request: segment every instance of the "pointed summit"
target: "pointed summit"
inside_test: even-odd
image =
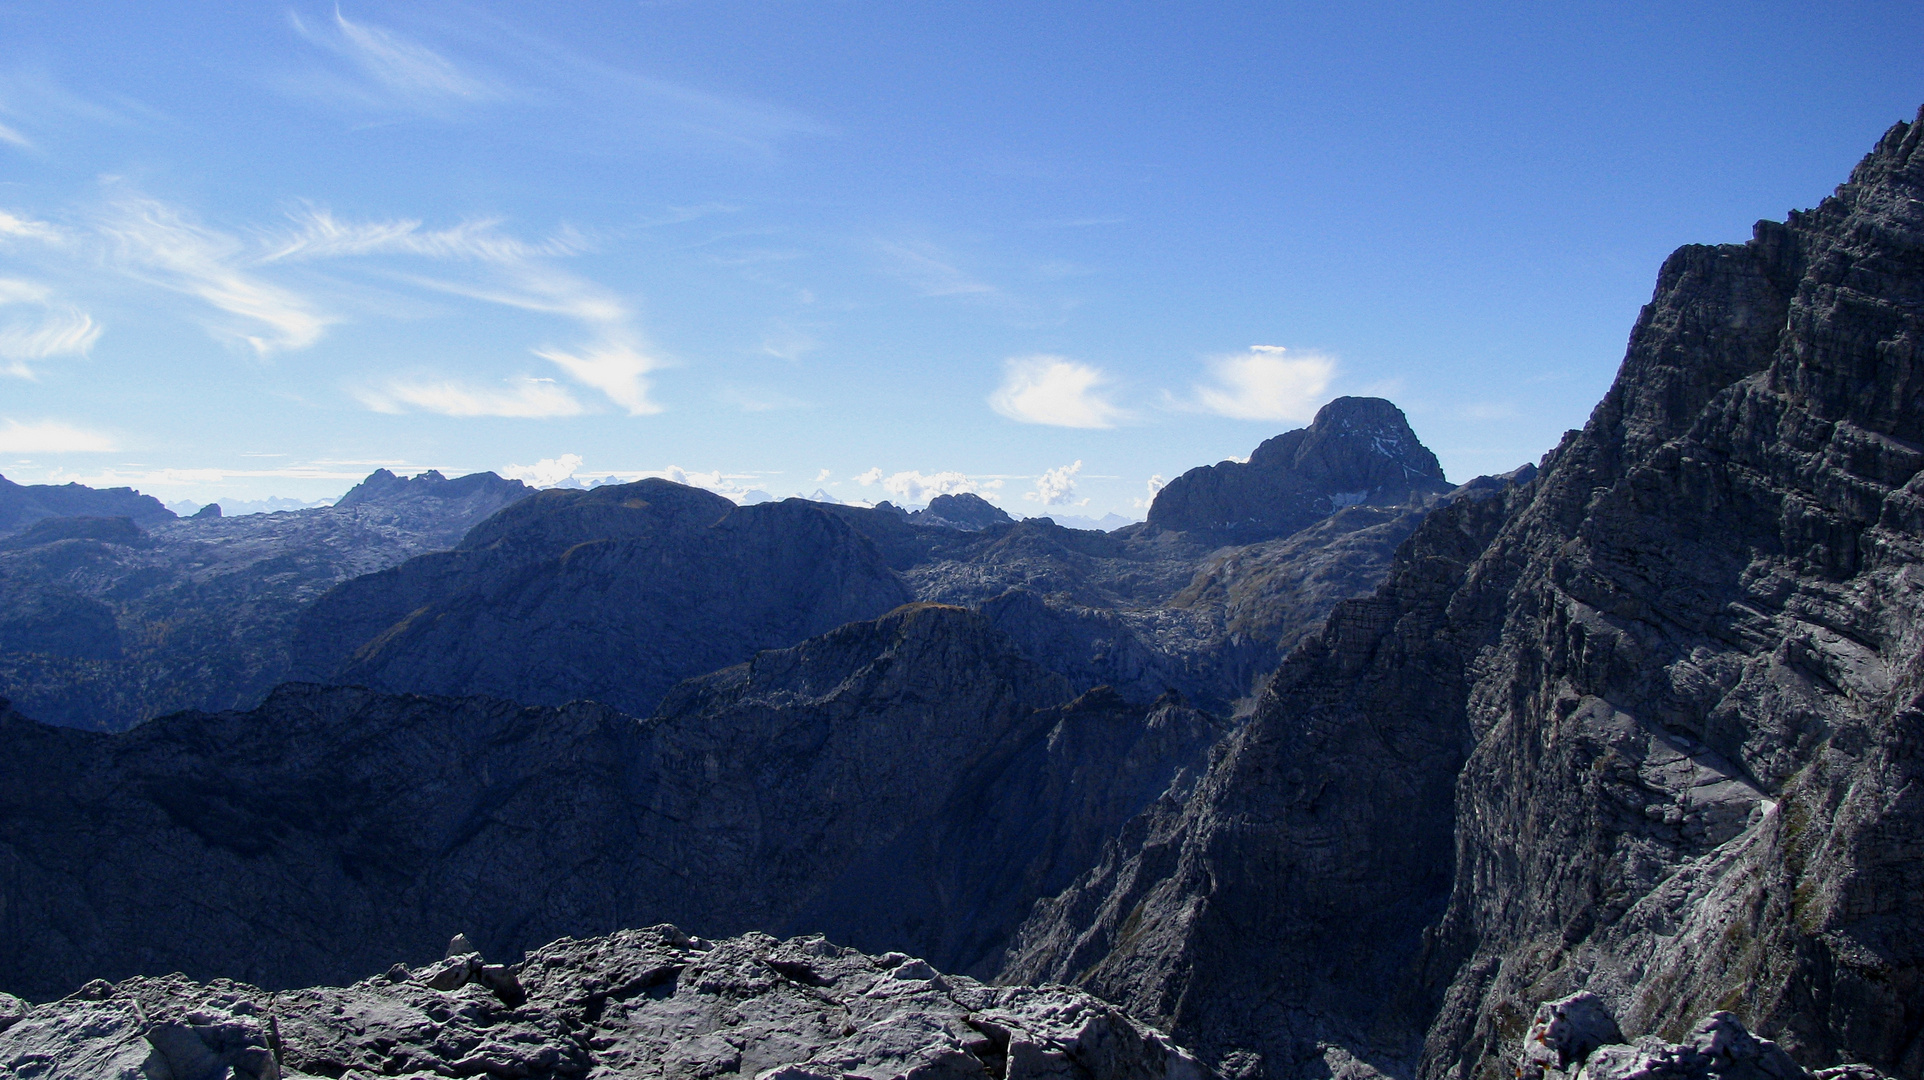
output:
[[[1400,408],[1381,398],[1340,397],[1323,406],[1309,427],[1279,435],[1262,443],[1245,463],[1229,461],[1190,470],[1160,490],[1148,514],[1148,524],[1161,529],[1209,534],[1223,542],[1246,543],[1288,535],[1352,504],[1399,505],[1443,494],[1451,489],[1434,454],[1417,439]]]

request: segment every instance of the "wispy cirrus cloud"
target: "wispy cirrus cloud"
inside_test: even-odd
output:
[[[407,33],[336,9],[329,15],[290,14],[290,26],[316,50],[306,67],[269,76],[269,81],[290,96],[363,113],[402,114],[451,121],[505,109],[542,113],[544,120],[532,129],[578,140],[617,141],[628,147],[646,141],[688,144],[772,158],[779,143],[793,136],[829,133],[822,124],[787,107],[671,81],[601,61],[521,28],[512,21],[469,9],[459,20],[441,20],[413,11],[417,33]]]
[[[579,415],[587,411],[568,391],[551,380],[526,377],[510,380],[501,387],[486,387],[449,379],[399,379],[356,391],[356,396],[372,411],[394,414],[419,411],[455,417],[553,418]]]
[[[305,348],[317,342],[332,319],[319,311],[310,299],[257,274],[258,256],[238,238],[203,225],[178,208],[144,196],[124,194],[111,203],[108,212],[95,223],[95,232],[108,243],[108,257],[121,272],[162,288],[195,297],[240,322],[227,321],[210,325],[218,335],[237,337],[263,357],[285,350]]]
[[[277,76],[279,86],[293,94],[361,108],[443,114],[456,106],[508,98],[510,90],[497,80],[476,73],[433,48],[399,32],[368,22],[351,20],[336,7],[331,18],[305,19],[297,12],[290,12],[288,20],[298,35],[336,60],[336,67],[314,67]]]
[[[59,304],[45,285],[14,279],[0,279],[0,309],[27,307],[31,314],[0,320],[0,373],[30,379],[36,377],[32,364],[57,357],[86,355],[100,335],[101,327],[86,313],[73,306]]]
[[[416,220],[357,222],[339,220],[325,210],[309,207],[293,216],[294,229],[271,238],[270,261],[399,254],[468,264],[483,272],[479,280],[408,274],[405,279],[421,287],[507,307],[560,316],[581,324],[588,332],[587,340],[567,345],[542,345],[531,350],[578,382],[596,390],[633,416],[650,415],[662,410],[651,398],[648,375],[665,364],[645,346],[628,303],[610,289],[554,266],[550,260],[587,250],[586,240],[569,230],[542,242],[529,242],[501,233],[495,221],[468,222],[444,230],[427,230]],[[522,415],[478,412],[448,415]],[[382,391],[379,400],[395,400],[392,394]]]
[[[987,398],[992,408],[1003,416],[1026,423],[1077,428],[1109,428],[1128,414],[1110,402],[1100,389],[1109,381],[1102,371],[1090,365],[1051,354],[1011,358],[1006,362],[1004,382]]]
[[[919,294],[928,297],[973,296],[996,295],[1000,290],[963,270],[952,255],[930,244],[917,242],[876,241],[875,248],[882,258],[885,268],[893,275],[909,283]]]

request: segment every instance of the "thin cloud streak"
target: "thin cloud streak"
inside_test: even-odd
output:
[[[357,390],[356,397],[374,412],[393,414],[423,411],[452,417],[552,418],[581,415],[587,410],[565,390],[550,380],[525,378],[513,380],[503,389],[479,387],[450,380],[393,381],[377,388]]]
[[[316,69],[278,76],[279,87],[295,95],[363,109],[408,111],[434,116],[449,115],[452,107],[502,100],[513,96],[507,85],[472,74],[440,52],[391,29],[368,22],[351,21],[336,6],[331,19],[312,25],[292,11],[288,19],[298,36],[347,64],[347,71]]]

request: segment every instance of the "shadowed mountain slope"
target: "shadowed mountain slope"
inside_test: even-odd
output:
[[[978,613],[917,604],[681,685],[648,721],[585,702],[555,708],[289,684],[251,713],[177,713],[115,736],[40,725],[7,711],[0,728],[0,990],[56,997],[90,978],[171,972],[241,978],[270,988],[358,978],[383,969],[395,955],[422,956],[459,929],[493,955],[510,956],[556,938],[670,920],[714,934],[820,925],[873,949],[911,948],[950,969],[999,967],[1002,946],[1035,897],[1066,885],[1121,823],[1195,773],[1219,729],[1207,718],[1172,702],[1134,708],[1105,693],[1073,699],[1065,680],[1025,660]]]

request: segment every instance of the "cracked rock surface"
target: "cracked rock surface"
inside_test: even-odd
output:
[[[91,983],[70,997],[37,1006],[0,997],[0,1075],[49,1080],[293,1080],[306,1077],[717,1078],[768,1080],[939,1080],[1202,1080],[1210,1074],[1181,1048],[1086,993],[1062,987],[999,987],[937,972],[928,962],[895,953],[872,957],[815,936],[782,941],[759,933],[710,943],[663,925],[583,940],[559,939],[511,966],[489,965],[459,937],[447,958],[411,971],[403,965],[345,987],[318,987],[272,993],[227,979],[198,984],[178,975]]]

